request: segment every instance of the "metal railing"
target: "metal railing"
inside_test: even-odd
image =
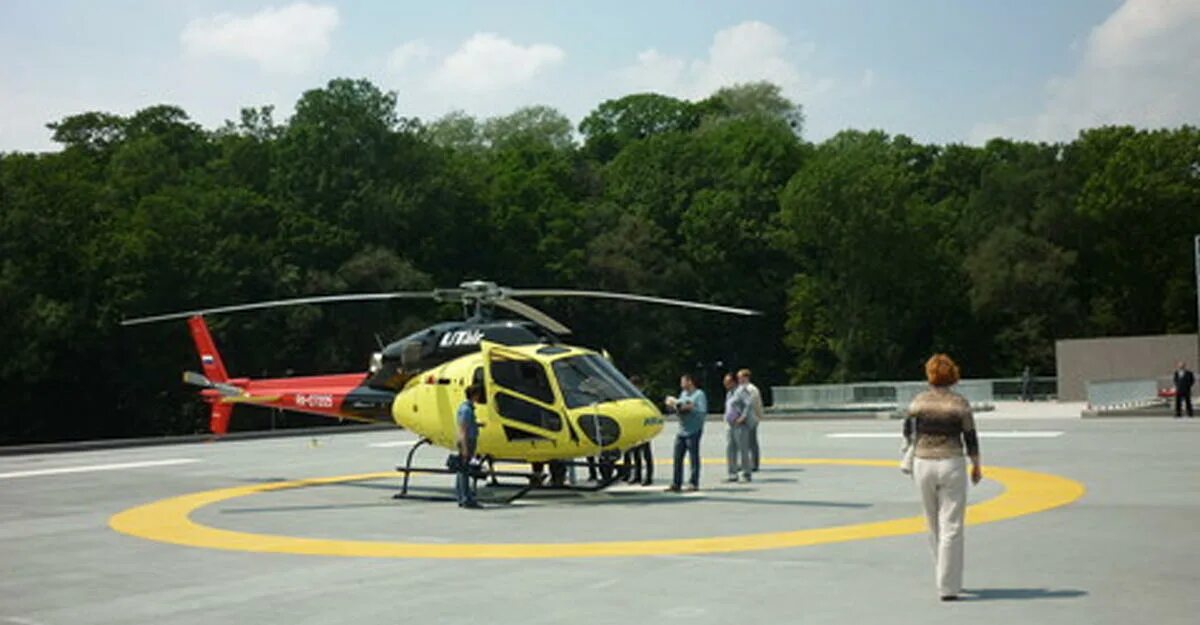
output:
[[[772,387],[773,411],[795,410],[800,411],[853,411],[874,412],[897,411],[907,406],[916,395],[929,388],[928,383],[915,381],[890,381],[865,383],[808,385]],[[952,388],[961,394],[976,408],[989,408],[995,399],[995,380],[990,379],[962,380]]]
[[[997,400],[1022,400],[1023,380],[1019,376],[1009,378],[995,378],[989,379],[993,386],[993,397]],[[1053,400],[1057,398],[1057,378],[1053,376],[1036,376],[1031,379],[1029,394],[1034,401],[1042,401]]]
[[[1089,408],[1100,411],[1145,407],[1163,403],[1165,400],[1159,396],[1160,379],[1150,379],[1126,379],[1091,381],[1086,383],[1087,400]]]

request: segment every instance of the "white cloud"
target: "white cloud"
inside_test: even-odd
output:
[[[1033,116],[979,124],[972,130],[971,141],[979,143],[993,136],[1012,136],[1050,141],[1071,139],[1082,129],[1108,124],[1129,124],[1141,127],[1161,127],[1200,122],[1200,34],[1200,3],[1195,0],[1127,0],[1124,4],[1092,31],[1084,44],[1081,60],[1073,75],[1051,79],[1047,85],[1045,102],[1040,113]]]
[[[265,71],[273,73],[299,74],[308,70],[329,51],[331,33],[340,21],[337,8],[300,2],[280,8],[269,7],[246,17],[223,13],[212,17],[196,19],[188,23],[180,35],[180,41],[187,54],[197,57],[217,57],[253,60]]]
[[[704,98],[725,85],[766,80],[780,86],[785,95],[801,101],[811,96],[829,91],[833,84],[831,80],[814,78],[799,69],[796,61],[809,59],[816,50],[812,43],[791,47],[786,37],[770,25],[757,21],[747,21],[716,33],[705,58],[687,60],[665,55],[653,49],[640,53],[636,64],[621,70],[620,77],[624,88],[639,91],[653,91],[691,99]]]
[[[562,63],[567,55],[562,49],[548,44],[535,44],[523,46],[492,33],[477,33],[461,45],[458,49],[443,60],[433,75],[431,86],[440,91],[481,93],[496,91],[527,83],[540,74]]]
[[[669,85],[674,87],[682,83],[684,79],[686,64],[684,60],[663,55],[655,49],[649,49],[638,54],[637,63],[633,66],[622,70],[622,76],[625,82],[637,90],[654,90],[663,85]]]
[[[402,72],[411,65],[426,60],[432,53],[432,49],[421,39],[411,41],[407,42],[397,47],[390,53],[388,61],[388,69],[394,72]]]

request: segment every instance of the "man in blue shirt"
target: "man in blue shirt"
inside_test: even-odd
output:
[[[687,490],[696,491],[699,485],[700,465],[699,447],[707,411],[707,401],[703,390],[697,388],[693,377],[689,374],[683,374],[680,381],[681,392],[678,398],[674,400],[673,407],[678,415],[680,423],[674,446],[674,470],[672,484],[666,490],[670,492],[679,492],[682,486],[683,460],[685,451],[689,457],[691,469],[690,478]],[[668,398],[668,404],[672,405],[671,398]]]
[[[476,421],[474,404],[484,402],[483,388],[477,384],[472,384],[465,390],[465,400],[460,404],[456,414],[457,436],[457,448],[460,460],[456,482],[456,495],[459,506],[465,508],[481,508],[475,499],[473,479],[470,475],[470,465],[476,451],[479,427]]]

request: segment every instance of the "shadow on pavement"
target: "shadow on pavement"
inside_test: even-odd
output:
[[[987,588],[983,589],[964,590],[962,600],[973,601],[1002,600],[1060,599],[1080,597],[1089,594],[1085,591],[1072,589],[1051,590],[1044,588]]]

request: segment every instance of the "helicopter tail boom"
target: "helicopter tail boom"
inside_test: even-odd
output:
[[[185,383],[201,387],[201,396],[210,406],[210,431],[218,436],[228,432],[234,405],[249,404],[270,408],[296,411],[344,420],[369,421],[390,421],[390,405],[395,393],[380,391],[363,386],[366,373],[356,373],[268,379],[230,378],[205,321],[199,314],[188,318],[188,324],[204,373],[185,372],[183,379]]]

